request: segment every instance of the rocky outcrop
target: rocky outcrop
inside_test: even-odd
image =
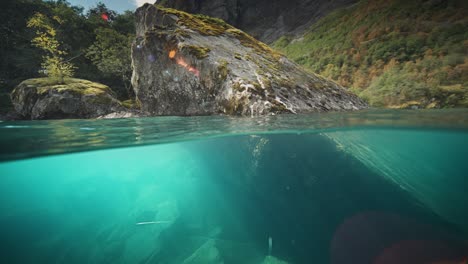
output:
[[[214,17],[220,18],[232,25],[243,30],[258,39],[267,43],[272,43],[280,37],[286,34],[296,36],[302,33],[321,18],[338,8],[349,6],[359,1],[355,0],[254,0],[256,1],[248,0],[159,0],[158,3],[165,6],[196,14],[203,14]]]
[[[111,89],[104,85],[85,80],[77,79],[65,79],[64,83],[60,85],[57,81],[47,78],[27,80],[18,85],[11,94],[11,99],[16,112],[24,119],[52,119],[75,118],[92,118],[108,114],[112,112],[121,111],[125,109],[115,97]]]
[[[134,118],[145,117],[145,115],[144,114],[137,111],[120,111],[118,112],[113,112],[105,115],[99,116],[98,115],[97,119],[115,119],[130,118]]]
[[[136,10],[137,40],[132,49],[132,56],[134,69],[132,83],[143,110],[155,115],[201,115],[218,114],[241,115],[261,115],[273,113],[298,113],[347,110],[355,110],[365,108],[366,104],[357,97],[335,83],[317,75],[307,72],[291,61],[245,33],[227,24],[221,20],[199,15],[191,15],[180,11],[147,4]]]

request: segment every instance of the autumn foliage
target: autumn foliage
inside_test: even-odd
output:
[[[415,106],[429,108],[456,107],[468,107],[468,5],[466,1],[453,0],[441,1],[365,0],[350,8],[339,10],[326,17],[312,27],[302,39],[294,40],[286,36],[275,42],[275,47],[297,62],[316,72],[334,80],[349,88],[368,101],[371,105],[400,108]]]

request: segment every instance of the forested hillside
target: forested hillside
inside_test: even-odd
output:
[[[363,0],[353,6],[335,11],[312,26],[303,37],[294,39],[284,36],[275,43],[275,47],[300,64],[351,89],[365,99],[372,105],[399,108],[415,107],[422,108],[468,107],[468,1],[460,0]]]
[[[17,0],[3,0],[0,4],[0,112],[9,110],[9,92],[19,83],[25,79],[44,76],[42,64],[45,52],[33,44],[32,40],[37,36],[37,29],[27,26],[30,19],[36,14],[42,14],[56,33],[56,37],[66,55],[64,59],[75,67],[74,73],[75,77],[103,83],[112,87],[118,94],[121,99],[125,99],[133,92],[130,87],[131,67],[130,48],[131,42],[134,38],[134,21],[133,12],[127,12],[120,14],[108,9],[105,5],[99,4],[85,12],[81,7],[72,6],[67,1]]]

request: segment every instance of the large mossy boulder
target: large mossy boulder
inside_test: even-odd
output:
[[[137,39],[132,48],[132,57],[134,69],[132,83],[143,110],[153,115],[205,115],[218,114],[254,116],[281,113],[297,113],[356,110],[366,108],[367,104],[353,94],[337,84],[318,75],[306,71],[266,45],[240,30],[233,27],[221,20],[201,15],[194,15],[156,5],[146,4],[136,10]]]
[[[11,100],[17,113],[25,119],[53,119],[76,118],[93,118],[115,112],[122,111],[125,109],[109,87],[102,84],[80,79],[68,78],[62,83],[49,78],[40,78],[25,80],[17,86],[11,94]]]

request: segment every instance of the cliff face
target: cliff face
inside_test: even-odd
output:
[[[248,33],[257,39],[269,43],[274,41],[284,35],[299,35],[309,28],[314,22],[338,8],[348,6],[359,1],[355,0],[254,0],[256,1],[248,0],[159,0],[158,4],[196,14],[202,14],[223,19],[230,24]]]
[[[367,107],[364,102],[335,83],[313,74],[307,72],[267,46],[221,20],[199,15],[192,15],[182,12],[147,4],[136,10],[137,40],[132,49],[132,57],[134,69],[132,80],[137,97],[141,104],[142,110],[154,115],[198,115],[219,114],[242,115],[260,115],[272,113],[296,113],[341,110],[355,110]]]

